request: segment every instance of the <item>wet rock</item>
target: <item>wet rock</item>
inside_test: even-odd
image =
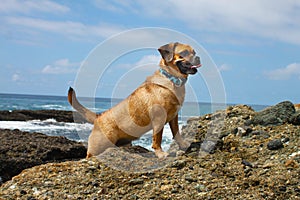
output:
[[[257,113],[253,118],[246,121],[245,124],[248,125],[252,125],[250,124],[257,125],[267,126],[270,125],[280,125],[288,122],[290,118],[294,115],[295,111],[294,104],[288,101],[284,101],[274,106],[269,107]]]
[[[253,168],[253,164],[245,160],[242,160],[242,164],[251,168]]]
[[[266,132],[261,130],[256,130],[252,132],[252,135],[261,135],[266,134]]]
[[[237,135],[238,136],[243,136],[241,137],[247,136],[253,131],[251,127],[238,127],[234,129],[233,129],[232,133]]]
[[[272,140],[267,144],[267,148],[270,150],[276,150],[280,149],[284,147],[282,141],[278,139],[274,139],[276,140]]]
[[[66,160],[70,160],[82,158],[86,157],[86,149],[84,145],[80,143],[66,139],[65,137],[59,137],[47,136],[43,134],[39,133],[34,133],[24,132],[17,130],[0,130],[0,161],[1,165],[0,170],[0,176],[3,181],[4,182],[10,179],[14,176],[18,174],[23,170],[27,168],[49,162],[57,162]]]
[[[136,178],[138,179],[133,179],[128,182],[130,186],[131,185],[135,185],[142,184],[144,183],[144,179],[140,178]]]
[[[292,115],[289,121],[291,121],[289,122],[295,125],[300,125],[300,111],[298,111],[293,115]]]
[[[235,106],[230,106],[226,109],[227,117],[229,118],[236,117],[240,117],[245,120],[250,118],[250,117],[252,113],[253,115],[254,111],[250,106],[246,105],[237,105]]]
[[[206,185],[200,184],[198,184],[194,187],[198,192],[202,192],[207,190],[208,189],[204,186]]]
[[[59,122],[74,122],[74,117],[76,120],[76,122],[87,122],[81,115],[76,112],[59,110],[15,110],[11,111],[0,111],[0,121],[22,121],[37,120],[41,120],[54,119]]]
[[[257,131],[253,131],[251,134],[251,136],[253,136],[257,138],[264,138],[265,139],[270,138],[270,134],[268,132],[261,130],[255,130]]]
[[[204,140],[202,144],[201,145],[201,150],[202,150],[208,153],[214,153],[217,149],[221,148],[223,144],[222,140]]]
[[[146,150],[142,147],[138,146],[133,146],[131,147],[111,147],[105,150],[104,152],[97,156],[98,159],[106,163],[106,165],[114,169],[122,171],[133,172],[150,172],[166,166],[175,158],[169,156],[164,159],[158,159],[153,151]]]
[[[183,137],[193,142],[190,149],[192,152],[179,157],[168,157],[164,160],[157,159],[153,152],[147,152],[140,148],[133,151],[120,148],[111,148],[99,159],[94,157],[77,161],[69,161],[58,163],[49,163],[24,170],[25,171],[0,186],[0,196],[4,199],[128,199],[256,199],[299,199],[300,195],[299,180],[300,152],[297,147],[300,143],[300,127],[289,123],[271,126],[251,125],[252,132],[245,137],[238,136],[231,131],[240,126],[246,131],[245,121],[253,118],[255,114],[248,106],[234,106],[228,110],[229,114],[224,118],[223,111],[199,117],[189,121],[183,131]],[[204,152],[199,149],[204,140],[219,140],[222,134],[223,147],[211,154]],[[284,144],[285,148],[279,151],[271,151],[267,148],[268,140],[281,140]]]
[[[187,154],[192,153],[190,152],[195,152],[199,151],[201,146],[202,142],[193,142],[189,145],[191,146],[184,152]]]
[[[185,180],[189,182],[197,182],[197,178],[196,178],[189,174],[185,175]]]
[[[282,139],[281,138],[282,143],[287,143],[291,140],[287,137],[286,137]]]
[[[236,128],[238,129],[237,134],[237,136],[245,136],[246,134],[246,130],[244,128],[240,127]]]
[[[171,165],[172,168],[181,169],[186,166],[186,161],[182,160],[178,160],[174,161]]]
[[[151,152],[153,156],[153,152],[152,152],[145,148],[137,145],[135,146],[124,146],[123,145],[122,150],[126,151],[130,153],[142,154],[146,155],[147,154],[151,154]]]

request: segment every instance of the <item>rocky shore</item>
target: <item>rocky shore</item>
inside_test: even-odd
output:
[[[296,111],[292,103],[286,101],[256,113],[251,107],[244,105],[231,106],[224,110],[190,119],[187,125],[183,127],[182,134],[191,142],[191,146],[185,151],[178,151],[176,144],[171,144],[170,155],[166,160],[158,160],[153,153],[139,147],[113,148],[109,149],[99,158],[72,160],[56,163],[49,160],[44,164],[25,169],[25,170],[0,186],[0,199],[300,199],[300,111]],[[24,160],[36,160],[36,156],[47,157],[45,152],[36,151],[31,153],[20,149],[16,151],[19,155],[13,155],[2,149],[1,169],[5,159],[16,157],[24,157]],[[31,141],[14,135],[9,141],[8,147],[18,140],[23,148],[29,145]],[[54,146],[59,147],[63,144],[53,142],[47,148]],[[10,131],[4,130],[8,135],[1,134],[1,142],[3,137],[9,137]],[[11,163],[11,168],[15,167]]]
[[[86,122],[86,120],[79,115],[71,111],[53,110],[15,110],[11,111],[0,111],[0,121],[25,121],[38,119],[41,120],[54,119],[59,122],[74,122],[74,116],[76,119],[76,121],[82,122]]]
[[[86,156],[86,148],[83,144],[73,141],[71,141],[64,137],[47,136],[43,134],[39,133],[35,133],[23,132],[19,130],[0,129],[0,184],[6,181],[11,179],[12,177],[21,173],[24,169],[43,164],[51,162],[61,162],[67,160],[78,160]]]

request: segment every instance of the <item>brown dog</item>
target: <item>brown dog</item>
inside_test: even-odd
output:
[[[138,138],[146,132],[153,129],[153,134],[152,147],[155,151],[157,158],[165,158],[168,154],[162,150],[161,145],[163,129],[165,124],[169,123],[173,136],[180,148],[185,149],[189,147],[189,143],[183,140],[178,129],[178,112],[183,103],[185,95],[185,83],[189,74],[196,74],[197,68],[201,66],[199,57],[195,55],[193,48],[188,45],[177,43],[171,43],[163,46],[158,49],[162,57],[160,64],[160,68],[151,76],[127,98],[115,106],[99,115],[89,110],[81,105],[76,98],[74,90],[70,88],[68,94],[69,103],[82,115],[90,122],[95,124],[88,141],[88,146],[87,157],[96,156],[103,152],[109,147],[126,144]]]

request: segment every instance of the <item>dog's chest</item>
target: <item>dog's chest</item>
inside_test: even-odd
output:
[[[175,91],[174,93],[180,105],[179,107],[181,107],[184,101],[185,97],[185,86],[178,87],[174,86],[174,91]]]
[[[160,86],[168,90],[167,93],[169,92],[171,95],[169,96],[175,96],[174,100],[177,100],[180,106],[183,104],[185,96],[185,87],[184,85],[179,87],[175,85],[167,78],[156,72],[155,74],[147,78],[144,84],[147,84],[152,83],[156,85]]]

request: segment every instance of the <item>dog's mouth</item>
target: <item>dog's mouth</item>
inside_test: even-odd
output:
[[[197,73],[198,70],[196,69],[202,66],[200,62],[200,58],[197,56],[195,60],[194,58],[192,62],[184,60],[180,60],[176,62],[177,67],[179,68],[180,72],[187,75],[188,74],[193,74]]]
[[[195,69],[193,68],[198,68],[202,66],[202,64],[197,64],[199,65],[194,65],[189,68]]]

